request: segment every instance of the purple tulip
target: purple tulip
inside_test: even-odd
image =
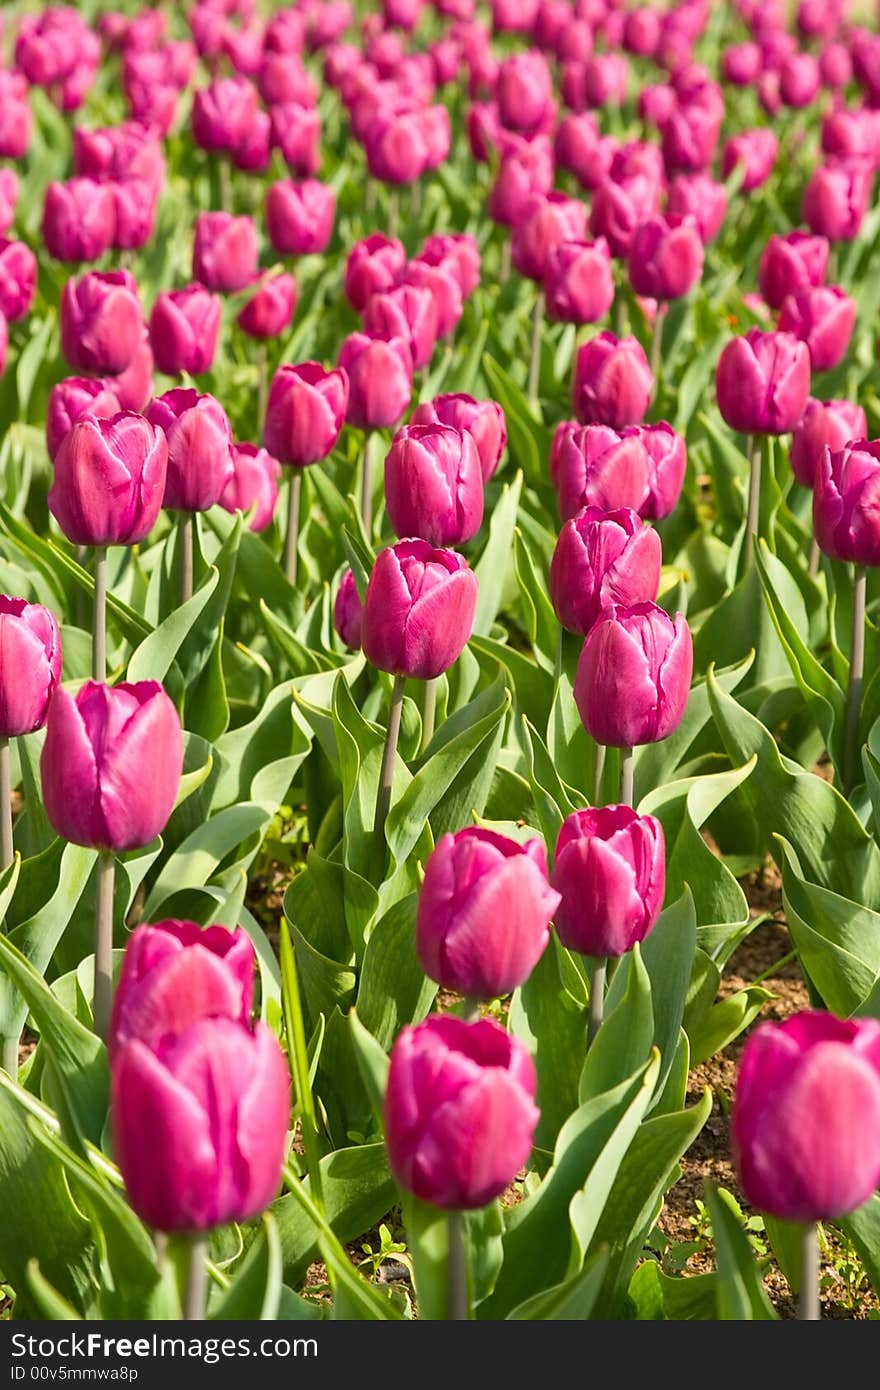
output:
[[[871,199],[873,176],[872,168],[864,160],[840,160],[820,165],[813,174],[804,192],[802,207],[803,217],[813,233],[827,237],[830,241],[853,240],[858,234]]]
[[[363,609],[352,569],[346,569],[335,598],[334,607],[334,625],[337,633],[344,644],[352,650],[360,650],[362,638],[362,619]]]
[[[335,215],[335,194],[330,186],[313,179],[308,179],[298,184],[290,179],[272,184],[267,192],[265,209],[267,230],[273,248],[279,253],[293,255],[315,254],[325,251],[331,237]]]
[[[629,279],[637,294],[665,301],[684,297],[699,279],[702,272],[704,252],[703,245],[696,219],[669,214],[665,217],[658,214],[641,224],[636,230],[631,243],[629,255]]]
[[[197,89],[193,96],[192,119],[192,133],[195,144],[210,153],[230,153],[243,144],[257,112],[257,92],[252,83],[240,77],[214,79],[207,87]]]
[[[144,407],[153,394],[153,375],[154,361],[149,332],[145,327],[140,345],[135,352],[131,362],[125,370],[113,378],[113,390],[119,400],[120,407],[124,410],[142,411]]]
[[[183,289],[159,293],[150,318],[150,339],[156,362],[160,370],[170,375],[177,375],[183,372],[195,375],[209,370],[214,360],[222,310],[220,298],[200,284],[193,284]]]
[[[129,365],[143,337],[144,321],[136,283],[132,275],[126,269],[106,272],[88,272],[78,280],[72,278],[67,281],[60,301],[60,330],[62,350],[69,364],[76,369],[101,375],[119,373]]]
[[[488,204],[489,216],[497,223],[513,228],[519,223],[532,196],[549,193],[553,184],[553,152],[549,139],[541,136],[508,148],[502,155]]]
[[[430,260],[424,254],[407,263],[398,276],[398,283],[426,289],[430,292],[434,301],[437,321],[436,335],[442,339],[452,333],[461,317],[463,310],[463,298],[458,263],[451,257],[443,257],[437,262]]]
[[[168,466],[168,450],[163,432],[139,414],[125,411],[100,419],[90,413],[73,424],[60,443],[55,459],[54,479],[48,495],[49,508],[67,538],[75,544],[97,546],[138,544],[149,535],[161,510]]]
[[[479,1209],[507,1189],[529,1157],[539,1113],[534,1101],[536,1082],[534,1065],[523,1044],[488,1019],[469,1024],[450,1015],[440,1015],[401,1032],[392,1051],[385,1102],[385,1134],[392,1171],[400,1185],[436,1207],[455,1210]]]
[[[372,119],[365,134],[364,144],[369,175],[391,185],[404,185],[414,183],[427,169],[428,151],[421,125],[418,111],[398,111],[383,108]]]
[[[164,432],[168,447],[168,467],[163,507],[190,512],[205,511],[218,502],[234,473],[231,426],[223,408],[212,395],[199,393],[193,388],[175,388],[154,399],[147,408],[146,418]]]
[[[513,54],[502,61],[499,67],[496,94],[501,122],[506,129],[528,133],[545,128],[555,113],[552,79],[546,59],[541,53],[533,50]]]
[[[725,81],[733,85],[745,87],[750,85],[758,78],[762,65],[762,57],[760,47],[755,42],[743,42],[726,47],[722,57],[722,73]]]
[[[601,616],[588,634],[579,660],[574,689],[576,703],[584,726],[597,742],[616,747],[631,747],[664,739],[677,728],[685,712],[692,677],[693,653],[691,633],[685,618],[680,613],[673,619],[654,603],[638,603],[627,608],[611,607]]]
[[[643,349],[635,337],[619,338],[606,331],[589,340],[579,350],[576,361],[572,396],[574,411],[583,424],[599,423],[620,431],[627,426],[640,424],[649,406],[654,386],[653,376]]]
[[[811,104],[818,93],[821,83],[821,75],[817,58],[811,53],[799,52],[790,54],[784,59],[780,68],[780,94],[784,105],[794,109],[800,109]]]
[[[830,247],[826,237],[795,231],[784,235],[775,234],[770,237],[760,259],[758,271],[758,281],[761,294],[771,309],[779,309],[787,296],[824,284]]]
[[[364,653],[372,665],[393,674],[424,680],[432,679],[446,671],[458,657],[471,636],[476,607],[478,581],[462,556],[451,550],[433,548],[425,540],[404,540],[379,552],[373,567],[365,596],[362,631]]]
[[[435,266],[446,265],[458,281],[463,298],[468,298],[480,284],[481,274],[481,257],[475,238],[469,233],[438,233],[426,238],[420,258],[427,263]]]
[[[854,440],[834,452],[826,448],[816,470],[813,501],[813,522],[816,539],[823,552],[831,557],[861,565],[880,565],[880,441]]]
[[[348,406],[348,379],[345,371],[338,369],[326,370],[318,362],[307,362],[299,365],[283,364],[274,376],[269,393],[264,431],[266,448],[283,463],[303,467],[327,457],[336,445]]]
[[[363,311],[373,294],[384,293],[393,287],[397,276],[406,263],[406,254],[401,241],[376,233],[356,243],[348,255],[345,273],[345,294],[351,306],[359,313]]]
[[[115,250],[140,249],[150,241],[155,231],[156,209],[156,193],[146,181],[140,179],[112,180],[108,185],[112,193],[114,204],[114,233],[112,245]]]
[[[734,134],[725,143],[722,155],[722,174],[726,180],[739,165],[742,170],[742,181],[740,187],[743,192],[750,192],[764,185],[772,174],[778,154],[778,140],[774,132],[766,126]]]
[[[50,255],[61,261],[92,261],[102,256],[112,245],[115,232],[115,204],[112,189],[89,178],[73,178],[64,183],[51,182],[46,191],[42,227],[43,240]]]
[[[0,594],[0,737],[4,740],[33,732],[45,725],[49,702],[61,678],[62,658],[61,636],[57,620],[52,612],[39,604],[31,604],[20,598]]]
[[[400,538],[419,537],[436,546],[460,545],[475,536],[482,524],[484,505],[482,468],[476,444],[469,432],[440,424],[415,425],[398,429],[386,458],[384,474],[386,510],[393,529]]]
[[[809,393],[810,379],[810,359],[808,346],[788,333],[774,332],[764,333],[754,327],[743,336],[733,338],[722,351],[716,373],[716,390],[719,408],[726,423],[733,429],[746,434],[780,435],[792,431],[801,417]]]
[[[584,204],[559,192],[545,194],[534,194],[523,209],[522,219],[514,226],[511,245],[513,264],[519,273],[538,282],[543,280],[552,251],[563,242],[582,241],[586,238],[587,222],[587,210]]]
[[[236,321],[241,330],[252,337],[262,340],[274,338],[283,332],[289,325],[294,314],[298,293],[297,284],[293,275],[283,271],[275,274],[266,274],[259,279],[256,291],[239,312]]]
[[[638,603],[657,600],[662,562],[662,550],[658,532],[643,525],[636,512],[628,508],[607,512],[598,507],[585,507],[563,524],[551,561],[549,577],[550,596],[559,621],[570,631],[586,635],[606,607],[613,606],[628,607]]]
[[[625,804],[580,810],[568,816],[560,829],[555,850],[552,884],[562,897],[554,918],[558,938],[568,949],[593,958],[620,957],[645,938],[657,921],[665,894],[665,840],[661,823],[651,815],[640,816]]]
[[[241,512],[246,515],[253,507],[254,512],[249,524],[252,532],[259,533],[270,525],[275,513],[279,492],[281,465],[268,451],[253,444],[244,443],[232,445],[233,474],[220,496],[219,504],[230,513]]]
[[[763,1022],[750,1036],[743,1051],[732,1114],[732,1141],[738,1171],[746,1199],[757,1208],[783,1220],[811,1223],[839,1218],[868,1201],[880,1182],[880,1023],[871,1018],[843,1020],[819,1011],[803,1011],[779,1023]]]
[[[820,401],[809,397],[801,420],[793,431],[790,460],[794,475],[803,486],[813,489],[817,472],[827,447],[834,454],[853,440],[861,440],[867,438],[867,422],[863,407],[845,400]]]
[[[575,422],[562,422],[555,433],[550,460],[550,476],[558,497],[561,516],[565,522],[586,506],[598,507],[607,512],[627,507],[639,512],[647,500],[650,477],[649,460],[638,432],[630,431],[623,435],[605,425],[578,426]]]
[[[62,442],[74,424],[86,415],[99,419],[106,419],[120,413],[123,407],[114,389],[114,383],[107,379],[87,377],[65,379],[55,385],[50,392],[47,409],[46,428],[47,449],[50,459],[54,462]]]
[[[252,218],[246,215],[235,217],[225,212],[201,212],[196,221],[193,255],[193,279],[205,285],[208,289],[223,292],[236,292],[250,284],[257,274],[258,252],[256,229]]]
[[[412,393],[412,360],[408,341],[399,337],[388,340],[363,333],[353,333],[342,343],[338,358],[338,366],[348,376],[349,388],[346,418],[349,423],[366,429],[395,427],[409,406]]]
[[[74,694],[58,684],[49,704],[46,737],[40,762],[43,799],[48,820],[59,835],[76,844],[116,853],[148,845],[164,829],[176,801],[183,762],[183,741],[179,715],[159,682],[122,683],[112,687],[89,680]]]
[[[600,237],[594,241],[565,241],[555,246],[548,259],[543,281],[548,315],[551,319],[579,324],[598,322],[609,312],[614,299],[614,285],[609,247],[604,238]]]
[[[855,325],[856,311],[855,301],[838,287],[821,286],[799,291],[787,297],[783,303],[778,322],[779,330],[789,332],[808,345],[812,371],[830,370],[840,364],[846,355]]]
[[[368,334],[389,339],[397,337],[408,341],[414,369],[420,369],[430,364],[437,338],[438,324],[436,300],[428,287],[411,284],[403,284],[386,292],[373,294],[364,309],[364,329]]]
[[[291,174],[300,178],[310,177],[316,174],[320,167],[321,120],[318,110],[294,101],[274,105],[270,111],[270,139],[272,146],[278,148]]]
[[[654,215],[658,202],[658,189],[656,181],[644,173],[636,173],[618,180],[608,177],[599,184],[593,197],[590,215],[590,230],[593,236],[605,238],[613,256],[624,260],[628,257],[635,232],[642,222]]]
[[[416,425],[441,424],[468,431],[474,439],[480,459],[483,481],[487,482],[497,469],[506,446],[507,434],[505,417],[501,406],[495,401],[478,401],[466,393],[452,393],[435,397],[432,401],[420,403],[413,412],[410,423]]]
[[[36,293],[37,273],[37,263],[34,254],[23,242],[0,238],[0,312],[8,322],[15,322],[25,317],[30,310]]]
[[[631,431],[623,432],[637,434],[647,453],[649,464],[649,482],[648,495],[638,510],[644,519],[658,520],[671,514],[677,506],[683,486],[687,463],[686,441],[665,421],[654,425],[636,427]]]
[[[670,181],[667,199],[667,213],[679,216],[693,216],[696,220],[704,244],[713,240],[719,233],[726,217],[728,201],[726,185],[714,181],[708,174],[699,173],[678,175]]]

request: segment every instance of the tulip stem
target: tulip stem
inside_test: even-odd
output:
[[[821,553],[820,547],[817,539],[814,535],[811,541],[808,565],[808,575],[812,578],[817,578],[819,570]]]
[[[425,680],[423,691],[422,722],[422,733],[420,749],[420,755],[425,752],[433,737],[435,726],[437,694],[437,678]]]
[[[465,1218],[463,1213],[458,1211],[449,1211],[448,1216],[448,1257],[447,1262],[448,1292],[447,1315],[449,1320],[468,1320],[470,1315],[468,1291],[467,1262],[467,1253],[465,1235]]]
[[[852,605],[852,621],[850,655],[850,668],[847,698],[844,779],[845,796],[849,796],[857,780],[859,760],[859,723],[864,674],[866,586],[866,570],[864,566],[856,566]]]
[[[207,1303],[207,1237],[201,1233],[194,1233],[189,1238],[189,1254],[186,1291],[184,1305],[184,1319],[199,1321],[205,1320]]]
[[[268,367],[267,346],[264,340],[259,346],[257,354],[257,410],[258,426],[261,431],[264,427],[265,421],[268,391]]]
[[[600,743],[596,745],[594,773],[593,805],[598,806],[604,804],[603,791],[604,775],[606,759],[606,746]]]
[[[224,157],[220,156],[219,161],[219,177],[221,210],[230,214],[233,210],[233,202],[231,172],[228,162]]]
[[[106,547],[96,547],[95,554],[92,643],[92,676],[95,681],[104,682],[106,678],[106,596],[107,590]]]
[[[751,568],[753,557],[755,537],[758,531],[761,483],[761,436],[749,436],[747,443],[750,472],[748,502],[744,548],[744,568],[746,572]]]
[[[405,677],[396,674],[393,686],[377,796],[374,826],[374,843],[376,847],[377,861],[381,853],[384,866],[384,828],[391,802],[394,772],[400,728],[405,681]]]
[[[396,238],[398,234],[399,224],[399,196],[396,188],[392,188],[389,195],[388,208],[388,234],[390,238]]]
[[[545,295],[543,289],[538,291],[535,303],[532,334],[528,386],[528,397],[530,405],[534,408],[538,407],[539,393],[541,351],[545,311]]]
[[[10,745],[8,737],[1,737],[0,742],[0,869],[4,870],[12,864],[14,852],[13,837],[11,767]]]
[[[499,272],[499,281],[503,285],[509,281],[511,272],[511,244],[510,237],[507,235],[502,243],[501,250]]]
[[[633,749],[629,747],[620,748],[620,781],[619,800],[622,805],[632,806],[633,802],[634,782],[634,770]]]
[[[821,1310],[819,1288],[819,1249],[816,1224],[808,1223],[801,1227],[801,1265],[799,1299],[799,1320],[820,1320]]]
[[[593,1042],[603,1022],[604,1012],[604,1000],[607,966],[607,958],[601,958],[596,960],[591,972],[589,1002],[587,1041],[588,1048]]]
[[[658,306],[653,325],[650,360],[651,371],[656,385],[660,377],[662,358],[663,335],[665,320],[668,310],[668,302],[661,302]]]
[[[286,577],[291,586],[296,586],[298,565],[298,542],[302,481],[302,471],[294,468],[291,472],[288,507],[288,522],[286,535],[284,559]]]
[[[94,1031],[106,1042],[108,1036],[112,1001],[112,968],[115,861],[111,852],[102,851],[98,858],[96,901],[93,1008]]]
[[[361,486],[361,512],[364,528],[368,541],[372,539],[373,520],[372,451],[371,447],[372,439],[371,431],[366,431],[363,452]]]
[[[193,595],[194,569],[194,540],[193,536],[194,522],[194,515],[189,512],[181,512],[179,519],[179,551],[180,603],[186,603]]]

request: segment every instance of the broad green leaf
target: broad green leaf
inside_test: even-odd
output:
[[[211,1320],[219,1321],[230,1320],[275,1320],[279,1317],[282,1283],[282,1250],[276,1222],[270,1213],[266,1211],[261,1219],[260,1233],[235,1271],[233,1281],[220,1298],[212,1301],[209,1314]]]
[[[601,1289],[607,1266],[607,1253],[601,1251],[580,1270],[566,1280],[523,1301],[507,1315],[508,1320],[553,1320],[590,1320]]]
[[[513,541],[523,474],[517,473],[512,482],[505,485],[491,515],[488,540],[475,570],[479,588],[473,631],[475,635],[488,636],[498,614],[512,560]]]
[[[775,1320],[777,1316],[768,1298],[758,1266],[744,1230],[723,1192],[712,1184],[706,1184],[706,1199],[710,1214],[718,1275],[716,1290],[717,1302],[717,1316],[719,1320]]]

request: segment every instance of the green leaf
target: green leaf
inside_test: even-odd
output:
[[[880,1194],[874,1194],[863,1206],[836,1221],[857,1249],[875,1291],[880,1293]]]
[[[443,1211],[420,1200],[408,1192],[403,1197],[403,1219],[409,1252],[412,1257],[420,1320],[446,1320],[452,1316],[449,1297],[450,1220],[464,1221],[462,1214]],[[468,1270],[469,1306],[471,1302],[470,1275]]]
[[[631,1075],[649,1054],[653,1042],[654,1026],[650,979],[642,961],[639,945],[635,944],[629,956],[618,963],[617,971],[625,973],[626,981],[618,995],[618,1001],[608,1014],[589,1048],[579,1082],[578,1100],[580,1104],[610,1089]]]
[[[199,618],[217,587],[220,577],[219,569],[212,566],[205,581],[191,598],[172,611],[140,644],[133,653],[128,664],[127,680],[134,682],[150,679],[163,682],[183,643]]]
[[[586,1044],[586,1015],[584,1006],[578,1003],[565,988],[563,982],[564,951],[554,934],[528,980],[513,994],[509,1015],[509,1030],[522,1040],[534,1058],[538,1077],[537,1101],[541,1114],[535,1138],[537,1147],[551,1149],[564,1122],[577,1106],[578,1088]]]
[[[222,861],[268,825],[271,815],[263,805],[245,802],[224,809],[196,828],[167,860],[144,905],[144,920],[158,920],[162,906],[176,893],[188,888],[199,887],[208,882]]]
[[[282,1287],[282,1249],[276,1221],[267,1211],[261,1218],[260,1232],[236,1270],[233,1281],[220,1298],[212,1302],[209,1315],[211,1320],[274,1320],[278,1318]]]
[[[600,1251],[580,1270],[566,1280],[523,1301],[506,1316],[510,1320],[587,1320],[591,1318],[605,1275],[608,1257],[604,1251]]]
[[[512,482],[505,485],[492,511],[489,526],[489,537],[475,570],[479,588],[473,631],[475,635],[488,636],[496,619],[501,604],[512,559],[514,534],[523,474],[517,473]]]
[[[68,1301],[46,1280],[41,1271],[37,1260],[33,1259],[26,1265],[26,1275],[27,1285],[38,1313],[43,1318],[51,1321],[64,1320],[81,1320],[80,1315]]]
[[[362,962],[357,997],[357,1013],[363,1025],[387,1052],[403,1025],[420,1022],[429,1012],[436,994],[436,984],[425,976],[415,951],[415,926],[417,895],[412,894],[392,906],[376,924],[369,937]]]
[[[363,1024],[358,1017],[357,1011],[353,1008],[349,1013],[348,1018],[353,1046],[360,1074],[368,1094],[377,1123],[382,1127],[384,1116],[384,1101],[389,1063],[388,1055],[374,1036]]]
[[[710,1213],[718,1274],[716,1316],[721,1320],[775,1320],[777,1316],[768,1297],[748,1239],[730,1203],[729,1195],[712,1184],[706,1183],[706,1200]]]

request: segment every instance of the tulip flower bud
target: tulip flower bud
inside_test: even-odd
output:
[[[695,217],[704,244],[713,240],[719,233],[726,217],[728,201],[725,185],[714,181],[708,174],[695,173],[678,175],[670,181],[667,199],[667,213],[682,216],[689,215]]]
[[[275,1195],[280,1182],[290,1115],[289,1071],[276,1038],[262,1021],[253,1028],[227,1018],[210,1016],[166,1037],[154,1051],[137,1037],[117,1049],[111,1073],[111,1109],[114,1149],[132,1206],[144,1221],[163,1231],[202,1231],[223,1223],[252,1219]]]
[[[563,524],[551,561],[549,579],[550,594],[557,617],[569,631],[586,635],[605,608],[612,606],[628,607],[641,602],[655,602],[659,588],[663,553],[657,531],[643,525],[636,512],[628,508],[607,512],[598,507],[585,507]]]
[[[318,110],[295,101],[274,105],[270,112],[270,143],[279,149],[291,173],[299,178],[311,177],[317,173],[320,166],[321,119]]]
[[[658,520],[671,514],[677,506],[683,485],[687,463],[686,441],[665,421],[655,425],[635,427],[632,431],[624,431],[625,435],[632,433],[637,434],[647,453],[649,464],[649,482],[648,495],[639,509],[640,515],[645,519]]]
[[[0,157],[15,160],[23,158],[29,147],[32,131],[32,117],[27,97],[28,85],[22,73],[8,70],[0,70]]]
[[[348,406],[348,380],[345,370],[326,370],[316,361],[297,365],[283,364],[274,376],[269,393],[264,430],[266,448],[283,463],[299,467],[307,466],[328,456],[336,445]]]
[[[629,747],[662,740],[676,730],[684,714],[690,689],[693,661],[692,637],[684,616],[679,614],[673,619],[654,603],[640,603],[626,608],[612,607],[601,616],[588,634],[579,660],[574,689],[575,698],[584,727],[597,742],[616,747]]]
[[[396,239],[389,239],[378,232],[355,243],[347,258],[345,274],[345,295],[353,309],[359,313],[363,311],[372,295],[386,292],[394,286],[398,274],[406,264],[406,254],[402,243]]]
[[[722,72],[724,80],[732,85],[744,87],[752,84],[760,74],[762,63],[761,49],[755,42],[744,42],[728,46],[722,55]]]
[[[641,422],[649,406],[654,386],[653,376],[643,349],[635,337],[619,338],[606,331],[589,340],[579,350],[576,361],[573,386],[573,406],[578,419],[584,424],[599,423],[618,430]]]
[[[337,633],[345,645],[353,650],[360,650],[363,608],[351,568],[345,571],[334,601],[334,625]]]
[[[548,882],[545,843],[536,837],[523,844],[495,832],[477,827],[443,835],[427,860],[423,885],[420,891],[416,927],[416,949],[424,972],[443,987],[473,998],[490,999],[509,993],[527,980],[549,941],[549,922],[560,899]]]
[[[855,301],[838,287],[822,286],[799,291],[787,297],[783,303],[778,322],[779,330],[789,332],[808,345],[812,371],[830,370],[840,364],[846,355],[855,325],[856,309]]]
[[[386,292],[372,295],[364,310],[364,328],[367,333],[379,337],[405,339],[409,345],[414,369],[421,369],[430,363],[436,342],[438,325],[436,301],[428,286],[403,284]]]
[[[554,918],[559,940],[570,950],[595,958],[620,957],[645,938],[657,921],[665,895],[665,840],[661,823],[651,815],[639,816],[627,805],[611,805],[578,811],[568,816],[560,829],[555,850],[552,884],[562,897]]]
[[[112,247],[119,250],[143,248],[152,237],[155,229],[156,195],[148,183],[141,179],[112,180],[107,186],[111,189],[114,202],[114,231]]]
[[[532,140],[513,147],[503,152],[489,200],[488,209],[490,217],[497,223],[513,228],[520,222],[531,197],[540,194],[549,194],[553,184],[553,153],[549,139],[540,135]]]
[[[62,352],[73,368],[98,374],[116,374],[128,367],[142,339],[144,323],[136,282],[127,269],[105,272],[88,272],[78,280],[72,278],[67,281],[60,301],[60,329]]]
[[[594,237],[604,237],[609,245],[612,255],[621,259],[628,257],[636,229],[644,221],[656,212],[658,199],[658,190],[655,181],[641,172],[616,181],[609,176],[599,184],[593,198],[590,216],[590,231]]]
[[[193,95],[192,120],[192,134],[195,144],[210,153],[231,152],[242,144],[257,113],[257,93],[252,83],[240,77],[214,79],[206,88],[198,88]]]
[[[402,541],[381,551],[373,566],[365,597],[362,625],[363,652],[373,666],[396,675],[425,680],[432,679],[450,668],[470,638],[476,609],[477,580],[464,558],[452,550],[435,549],[422,539]]]
[[[52,612],[39,604],[31,604],[20,598],[0,594],[0,726],[0,738],[7,739],[34,732],[45,724],[49,702],[61,678],[62,658],[61,636],[57,620]]]
[[[61,441],[55,459],[54,480],[48,495],[49,508],[67,538],[76,545],[131,545],[143,541],[153,528],[162,505],[168,462],[168,451],[163,433],[142,416],[126,411],[99,419],[90,413],[72,425]]]
[[[848,86],[852,78],[852,61],[848,50],[843,42],[829,42],[823,48],[819,56],[820,76],[825,87],[835,92]]]
[[[253,1006],[255,951],[249,935],[240,927],[229,930],[219,925],[202,927],[191,921],[167,920],[151,925],[139,925],[128,939],[114,1000],[109,1037],[110,1056],[135,1038],[152,1051],[159,1052],[167,1036],[179,1034],[204,1018],[225,1018],[249,1025]]]
[[[803,217],[812,232],[834,241],[854,239],[858,234],[870,201],[874,173],[864,160],[843,160],[824,164],[815,170],[804,192],[802,206]]]
[[[235,217],[225,212],[202,212],[197,216],[193,254],[193,279],[202,283],[210,290],[225,292],[236,292],[248,285],[257,275],[258,251],[256,229],[252,218],[246,215]]]
[[[168,447],[168,465],[163,507],[190,512],[205,511],[218,502],[234,473],[232,454],[232,433],[228,418],[220,403],[211,394],[200,394],[193,388],[175,388],[154,399],[147,408],[146,418],[164,432]]]
[[[599,425],[580,426],[575,422],[562,422],[557,428],[550,455],[550,477],[558,496],[560,513],[564,521],[570,519],[586,506],[597,507],[607,512],[627,507],[639,512],[647,500],[650,478],[650,466],[646,451],[637,431],[629,431],[624,436],[607,426]]]
[[[43,799],[47,816],[56,833],[73,843],[116,853],[148,845],[164,828],[177,798],[183,761],[183,742],[180,720],[175,707],[158,682],[123,683],[112,687],[89,680],[74,694],[59,684],[49,703],[46,738],[40,762]]]
[[[392,1050],[385,1101],[385,1133],[392,1172],[402,1187],[441,1209],[464,1210],[482,1207],[503,1193],[529,1158],[539,1113],[534,1101],[536,1082],[534,1066],[525,1046],[489,1019],[470,1024],[449,1015],[438,1015],[401,1032]]]
[[[662,131],[662,151],[667,170],[671,174],[679,172],[698,172],[706,170],[711,163],[716,149],[721,121],[721,117],[717,111],[697,100],[691,100],[680,104],[671,113]]]
[[[802,414],[809,393],[810,379],[810,358],[807,346],[788,333],[773,332],[765,333],[754,327],[745,335],[731,340],[722,351],[716,373],[716,387],[719,409],[726,423],[733,429],[746,434],[785,434],[794,429]]]
[[[239,327],[249,336],[263,340],[274,338],[283,332],[291,322],[297,301],[298,291],[294,275],[285,272],[263,276],[259,281],[256,291],[239,312],[236,321]]]
[[[589,188],[596,186],[596,161],[604,165],[600,173],[607,174],[612,150],[609,144],[603,146],[597,119],[593,113],[584,111],[579,113],[570,113],[561,120],[554,138],[554,155],[557,166],[575,175],[582,187]],[[601,153],[603,147],[606,153],[604,162]]]
[[[785,105],[794,109],[800,109],[811,104],[819,91],[821,80],[821,75],[817,58],[811,53],[798,52],[790,54],[783,60],[780,70],[780,94]]]
[[[367,429],[392,427],[397,425],[410,403],[412,392],[412,360],[408,342],[400,337],[387,340],[362,333],[354,333],[345,340],[339,352],[338,365],[348,376],[349,390],[346,418],[349,423]]]
[[[112,246],[115,230],[115,204],[112,189],[89,178],[73,178],[64,183],[51,182],[46,192],[42,225],[43,240],[50,255],[61,261],[92,261],[103,255]]]
[[[862,565],[880,565],[880,509],[876,500],[880,494],[880,441],[854,440],[833,453],[827,447],[816,471],[813,500],[813,523],[817,542],[824,553],[834,558]]]
[[[771,309],[779,309],[786,297],[799,291],[824,284],[830,246],[825,237],[795,231],[784,235],[774,234],[769,239],[759,262],[758,281],[761,294]]]
[[[704,252],[698,226],[694,217],[669,214],[665,217],[658,214],[641,224],[634,233],[629,252],[629,278],[635,293],[664,301],[684,297],[699,279],[702,272]]]
[[[183,289],[160,293],[155,302],[150,320],[150,339],[157,366],[166,374],[175,375],[184,372],[195,375],[210,369],[215,355],[221,316],[221,301],[201,284],[193,284]]]
[[[104,378],[67,378],[55,385],[50,392],[47,409],[46,429],[47,449],[50,459],[54,462],[62,442],[74,424],[86,415],[99,419],[106,419],[119,413],[123,408],[114,390],[113,383]]]
[[[4,234],[12,225],[15,217],[15,210],[19,193],[19,183],[18,178],[14,170],[4,166],[0,171],[0,235]]]
[[[743,192],[750,192],[764,185],[772,174],[778,152],[778,141],[774,132],[765,126],[729,137],[725,144],[722,155],[722,174],[725,179],[729,178],[737,166],[742,167],[742,181],[740,187]]]
[[[437,321],[436,335],[441,338],[448,336],[454,329],[461,317],[463,310],[463,299],[458,266],[451,258],[435,265],[423,256],[408,262],[398,277],[398,284],[415,286],[429,291],[434,301]]]
[[[552,251],[563,242],[582,241],[586,238],[587,213],[585,205],[558,192],[552,192],[546,195],[536,194],[530,198],[523,212],[522,219],[514,228],[511,245],[513,264],[519,273],[537,281],[543,280]]]
[[[504,412],[496,401],[478,401],[465,393],[450,393],[419,404],[411,417],[411,425],[441,424],[468,431],[474,439],[480,459],[483,481],[487,482],[497,469],[507,442],[507,433]]]
[[[219,498],[219,504],[230,513],[241,512],[246,515],[253,507],[254,513],[250,521],[250,530],[256,534],[271,525],[278,499],[281,464],[264,448],[246,443],[232,445],[233,473]]]
[[[481,257],[475,238],[467,233],[439,233],[426,238],[421,257],[427,264],[448,266],[457,279],[463,297],[468,298],[480,284],[481,272]]]
[[[32,251],[23,242],[0,238],[0,312],[8,322],[14,322],[26,316],[30,309],[36,292],[37,272],[37,263]]]
[[[405,426],[397,431],[385,461],[385,506],[393,529],[399,537],[419,537],[437,546],[462,544],[476,535],[482,522],[484,505],[482,469],[475,442],[469,432],[438,424],[418,425]]]
[[[112,379],[112,388],[119,401],[120,409],[141,412],[153,393],[153,370],[154,362],[149,333],[145,326],[140,344],[127,368]]]
[[[813,489],[817,472],[826,448],[835,453],[854,440],[861,440],[867,438],[867,422],[863,407],[845,400],[820,401],[809,397],[801,420],[793,431],[790,460],[794,475],[803,486]]]
[[[597,322],[609,312],[614,299],[614,284],[611,267],[611,257],[607,242],[601,237],[594,241],[566,241],[554,246],[548,259],[543,281],[548,315],[551,319],[579,324]]]
[[[734,1156],[745,1196],[752,1205],[782,1220],[810,1223],[838,1219],[868,1202],[880,1182],[880,1023],[871,1018],[842,1020],[821,1011],[803,1011],[779,1023],[763,1022],[749,1037],[743,1051],[732,1113],[732,1136]]]
[[[533,50],[513,54],[502,61],[499,68],[496,92],[501,123],[509,130],[531,132],[544,127],[554,111],[552,78],[544,55]]]
[[[265,207],[267,231],[273,248],[281,254],[300,255],[319,253],[325,250],[332,234],[335,211],[335,195],[331,187],[312,178],[299,183],[287,180],[274,183],[268,190]]]
[[[401,185],[415,182],[427,168],[428,152],[417,112],[400,112],[381,110],[370,123],[365,138],[365,149],[369,173],[375,178],[392,185]]]

